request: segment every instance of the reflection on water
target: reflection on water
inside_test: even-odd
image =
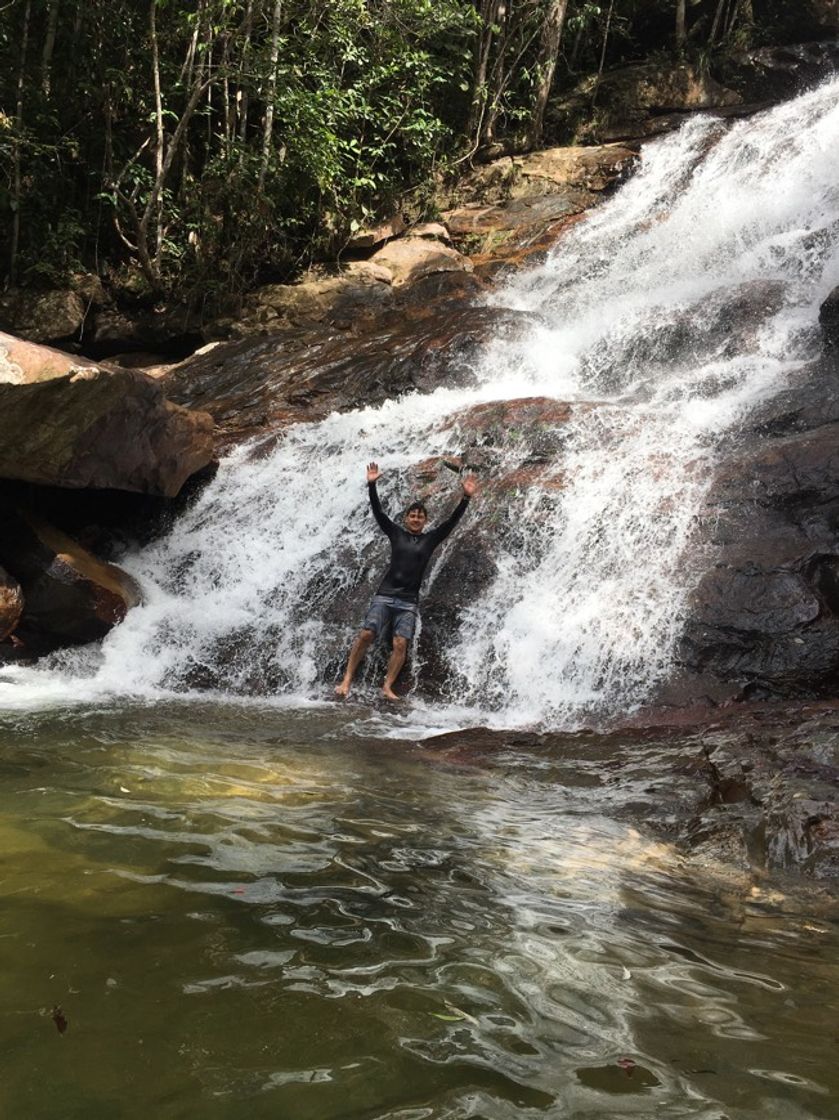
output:
[[[262,713],[184,704],[177,707],[11,715],[0,724],[0,840],[3,904],[0,926],[0,1045],[6,1058],[0,1092],[4,1116],[46,1117],[371,1118],[526,1117],[826,1118],[835,1116],[837,949],[836,927],[734,877],[694,867],[626,822],[598,779],[597,741],[589,735],[579,756],[533,758],[514,750],[456,762],[426,747],[352,738],[335,709]]]

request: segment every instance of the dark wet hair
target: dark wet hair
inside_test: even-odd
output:
[[[418,500],[411,503],[406,509],[404,513],[404,517],[414,510],[419,510],[427,519],[428,515],[426,507],[421,501]]]

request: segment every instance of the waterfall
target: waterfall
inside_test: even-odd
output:
[[[778,108],[727,127],[713,117],[696,117],[678,132],[646,145],[640,167],[612,198],[564,235],[546,261],[494,293],[493,304],[529,310],[537,323],[525,337],[495,339],[475,372],[477,387],[413,396],[287,430],[271,450],[242,446],[223,462],[217,478],[167,537],[122,561],[145,589],[146,601],[96,649],[56,655],[42,668],[5,670],[1,698],[50,692],[90,696],[130,693],[150,696],[199,684],[234,693],[251,692],[256,678],[297,703],[324,693],[323,663],[349,642],[353,630],[326,626],[322,604],[356,595],[374,528],[366,508],[365,464],[380,462],[384,506],[394,512],[406,496],[404,469],[426,458],[457,453],[461,438],[456,414],[475,403],[543,396],[573,403],[561,459],[550,467],[563,486],[521,494],[517,540],[499,546],[495,581],[467,610],[448,653],[455,695],[471,721],[575,726],[594,712],[631,709],[670,671],[687,604],[703,560],[689,547],[722,443],[758,403],[775,393],[815,350],[818,306],[839,277],[839,82],[834,81]],[[759,314],[733,326],[727,309],[736,294],[755,299]],[[446,550],[429,573],[432,584]]]

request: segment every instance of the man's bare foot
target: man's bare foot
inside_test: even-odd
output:
[[[401,697],[400,697],[394,692],[390,686],[384,685],[382,689],[382,693],[385,698],[392,701],[401,701]]]
[[[343,680],[335,687],[335,694],[341,698],[346,699],[350,691],[350,682]]]

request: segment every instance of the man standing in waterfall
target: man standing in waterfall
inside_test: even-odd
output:
[[[426,533],[427,510],[421,501],[413,501],[403,516],[404,529],[391,521],[382,510],[377,491],[380,472],[376,462],[371,462],[366,469],[369,498],[374,518],[391,543],[390,564],[371,603],[361,629],[352,646],[345,673],[335,692],[341,698],[347,698],[356,671],[375,638],[390,629],[392,636],[392,648],[382,689],[384,697],[394,701],[400,699],[392,689],[407,656],[408,645],[413,636],[418,615],[419,590],[424,573],[434,551],[458,524],[477,488],[477,482],[471,474],[462,478],[463,494],[458,505],[446,521]]]

